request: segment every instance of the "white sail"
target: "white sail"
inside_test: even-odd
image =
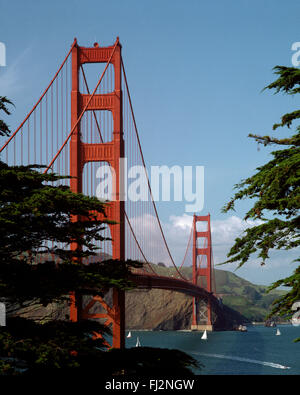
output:
[[[127,336],[127,338],[131,338],[131,333],[130,330]]]
[[[141,345],[139,338],[138,336],[137,338],[136,347],[140,347]]]
[[[201,339],[206,340],[207,338],[207,331],[205,330],[201,338]]]
[[[276,335],[281,335],[281,333],[279,329],[277,327]]]

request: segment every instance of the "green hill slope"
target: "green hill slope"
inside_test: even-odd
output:
[[[270,312],[272,302],[283,294],[283,291],[275,290],[269,293],[267,293],[268,286],[255,285],[239,277],[233,273],[221,270],[217,270],[216,273],[216,278],[217,292],[222,295],[222,300],[225,305],[237,311],[250,321],[263,321],[268,313]]]

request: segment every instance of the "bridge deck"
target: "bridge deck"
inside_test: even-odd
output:
[[[130,279],[137,284],[137,288],[143,289],[147,288],[162,289],[175,291],[187,294],[191,296],[198,297],[202,299],[216,299],[213,294],[198,286],[190,282],[185,280],[172,277],[161,276],[145,273],[131,273]]]

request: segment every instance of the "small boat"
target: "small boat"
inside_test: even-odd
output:
[[[277,336],[281,335],[281,333],[279,329],[277,328],[276,334]]]
[[[127,338],[131,338],[131,335],[132,337],[130,330],[128,334],[127,333]]]
[[[247,327],[244,325],[239,325],[236,330],[243,332],[247,332]]]
[[[141,343],[140,342],[139,337],[137,337],[136,347],[141,347]]]
[[[207,340],[207,331],[205,330],[201,338],[203,340]]]

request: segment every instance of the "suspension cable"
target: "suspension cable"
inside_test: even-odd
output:
[[[59,73],[63,67],[69,56],[72,50],[77,43],[76,37],[69,51],[58,70],[46,89],[45,90],[37,102],[29,113],[13,134],[10,137],[0,150],[0,154],[2,151],[9,143],[15,136],[25,123],[37,107],[38,105],[41,101],[57,77]]]
[[[127,215],[126,211],[124,209],[124,213],[129,226],[135,241],[143,257],[150,268],[155,275],[158,275],[154,269],[152,267],[150,263],[145,256],[141,247],[138,241],[134,232],[131,224]]]
[[[188,242],[185,254],[182,262],[179,268],[179,270],[181,269],[185,262],[186,257],[188,252],[192,237],[193,231],[193,227],[191,227],[191,229]]]
[[[121,57],[121,63],[124,76],[125,83],[129,101],[132,116],[136,135],[140,153],[141,155],[142,162],[144,167],[147,180],[148,187],[156,217],[164,242],[166,248],[169,256],[174,267],[177,272],[182,279],[187,280],[180,272],[177,267],[174,261],[168,246],[166,240],[161,224],[158,214],[155,202],[154,201],[151,188],[149,178],[146,169],[146,167],[143,155],[140,141],[138,133],[132,104],[128,86],[125,69],[124,66],[123,60]]]
[[[156,275],[158,275],[157,274],[146,257],[145,256],[139,243],[136,236],[130,221],[127,214],[125,210],[124,209],[124,213],[131,232],[139,250],[143,257],[153,273]],[[96,122],[100,138],[102,143],[103,143],[103,140],[99,124],[98,123],[95,113],[94,109],[93,111],[94,117]],[[81,68],[83,77],[88,94],[90,94],[90,93],[86,77],[82,66],[81,64]],[[111,166],[110,162],[109,165],[110,166]]]

